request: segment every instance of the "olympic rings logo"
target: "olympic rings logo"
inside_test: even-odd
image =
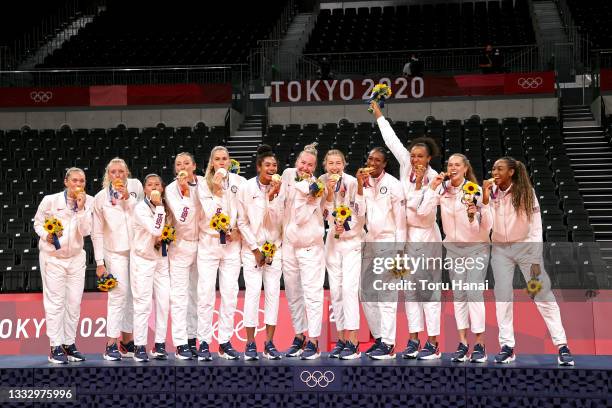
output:
[[[518,79],[517,84],[523,88],[524,89],[530,89],[528,88],[534,89],[540,87],[543,83],[543,79],[540,77],[530,77],[524,78],[526,77],[522,77]]]
[[[247,342],[247,339],[243,329],[245,328],[243,311],[237,309],[234,314],[240,315],[239,320],[234,326],[233,335],[239,340],[243,342]],[[214,322],[212,327],[213,333],[213,338],[218,341],[219,323],[219,313],[216,309],[213,312],[213,320],[216,316],[216,321]],[[265,331],[266,327],[264,323],[261,327],[255,327],[255,337],[259,333]],[[259,316],[264,314],[264,311],[258,308],[258,321],[263,321],[264,319]]]
[[[335,374],[331,371],[328,370],[323,372],[318,370],[311,372],[307,370],[303,370],[300,375],[300,380],[310,388],[318,387],[325,388],[335,380]]]
[[[53,97],[53,93],[49,91],[32,91],[30,94],[30,98],[36,103],[47,103]]]

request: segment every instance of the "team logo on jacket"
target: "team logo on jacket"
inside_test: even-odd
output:
[[[236,185],[232,185],[231,187],[231,191],[232,193],[236,193],[237,191],[237,187]]]
[[[185,222],[189,212],[189,207],[184,207],[183,209],[179,220],[182,222]]]
[[[379,191],[380,191],[381,194],[386,194],[388,190],[386,186],[382,186]]]
[[[163,221],[164,215],[160,214],[159,213],[156,221],[155,226],[156,229],[160,229]]]

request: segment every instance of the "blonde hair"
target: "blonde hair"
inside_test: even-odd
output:
[[[296,165],[297,167],[297,162],[302,155],[302,154],[307,153],[313,155],[315,158],[315,165],[318,154],[316,147],[318,143],[317,142],[313,142],[313,143],[306,145],[297,157],[296,160]]]
[[[84,177],[86,177],[84,170],[80,168],[74,167],[68,168],[65,174],[64,180],[67,180],[70,176],[71,174],[75,172],[79,172],[83,174]]]
[[[344,166],[346,166],[346,161],[345,156],[343,152],[337,149],[332,149],[328,151],[324,157],[323,162],[326,171],[327,171],[326,164],[327,161],[329,156],[331,156],[335,155],[340,157],[342,161]]]
[[[111,166],[115,164],[119,164],[123,165],[125,170],[127,174],[127,178],[131,178],[131,173],[127,164],[122,158],[116,157],[112,159],[111,159],[107,165],[105,169],[103,180],[103,188],[107,188],[110,184],[109,170]]]
[[[213,190],[213,178],[215,174],[213,163],[213,159],[214,153],[218,151],[222,151],[226,152],[229,159],[229,152],[227,148],[223,146],[215,146],[211,151],[209,158],[208,164],[205,172],[205,176],[206,182],[210,192],[214,191]]]

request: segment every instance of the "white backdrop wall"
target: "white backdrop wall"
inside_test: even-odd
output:
[[[27,111],[5,110],[0,111],[0,129],[19,129],[26,124],[34,129],[57,129],[66,124],[73,128],[111,128],[123,123],[128,127],[152,127],[162,122],[167,126],[177,127],[182,126],[194,126],[197,122],[202,121],[208,126],[223,126],[225,122],[225,116],[229,107],[217,107],[156,108],[152,109],[141,108],[137,109],[110,109],[64,110],[60,111],[46,110],[35,110]]]
[[[534,116],[557,116],[557,98],[552,98],[490,99],[451,101],[433,101],[394,103],[387,104],[384,109],[385,115],[395,120],[423,120],[430,115],[440,120],[455,119],[465,119],[476,113],[482,118],[496,118]],[[329,105],[320,105],[282,104],[274,105],[269,108],[269,124],[281,124],[332,123],[344,118],[352,122],[364,122],[371,121],[372,117],[367,111],[367,105],[363,104]]]

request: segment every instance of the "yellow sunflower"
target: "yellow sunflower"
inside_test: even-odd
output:
[[[533,278],[529,280],[527,284],[526,291],[531,297],[533,297],[539,293],[541,291],[542,287],[541,281],[537,279]]]
[[[478,185],[472,182],[467,182],[463,187],[464,194],[465,193],[473,195],[476,194],[479,190],[479,189]]]

